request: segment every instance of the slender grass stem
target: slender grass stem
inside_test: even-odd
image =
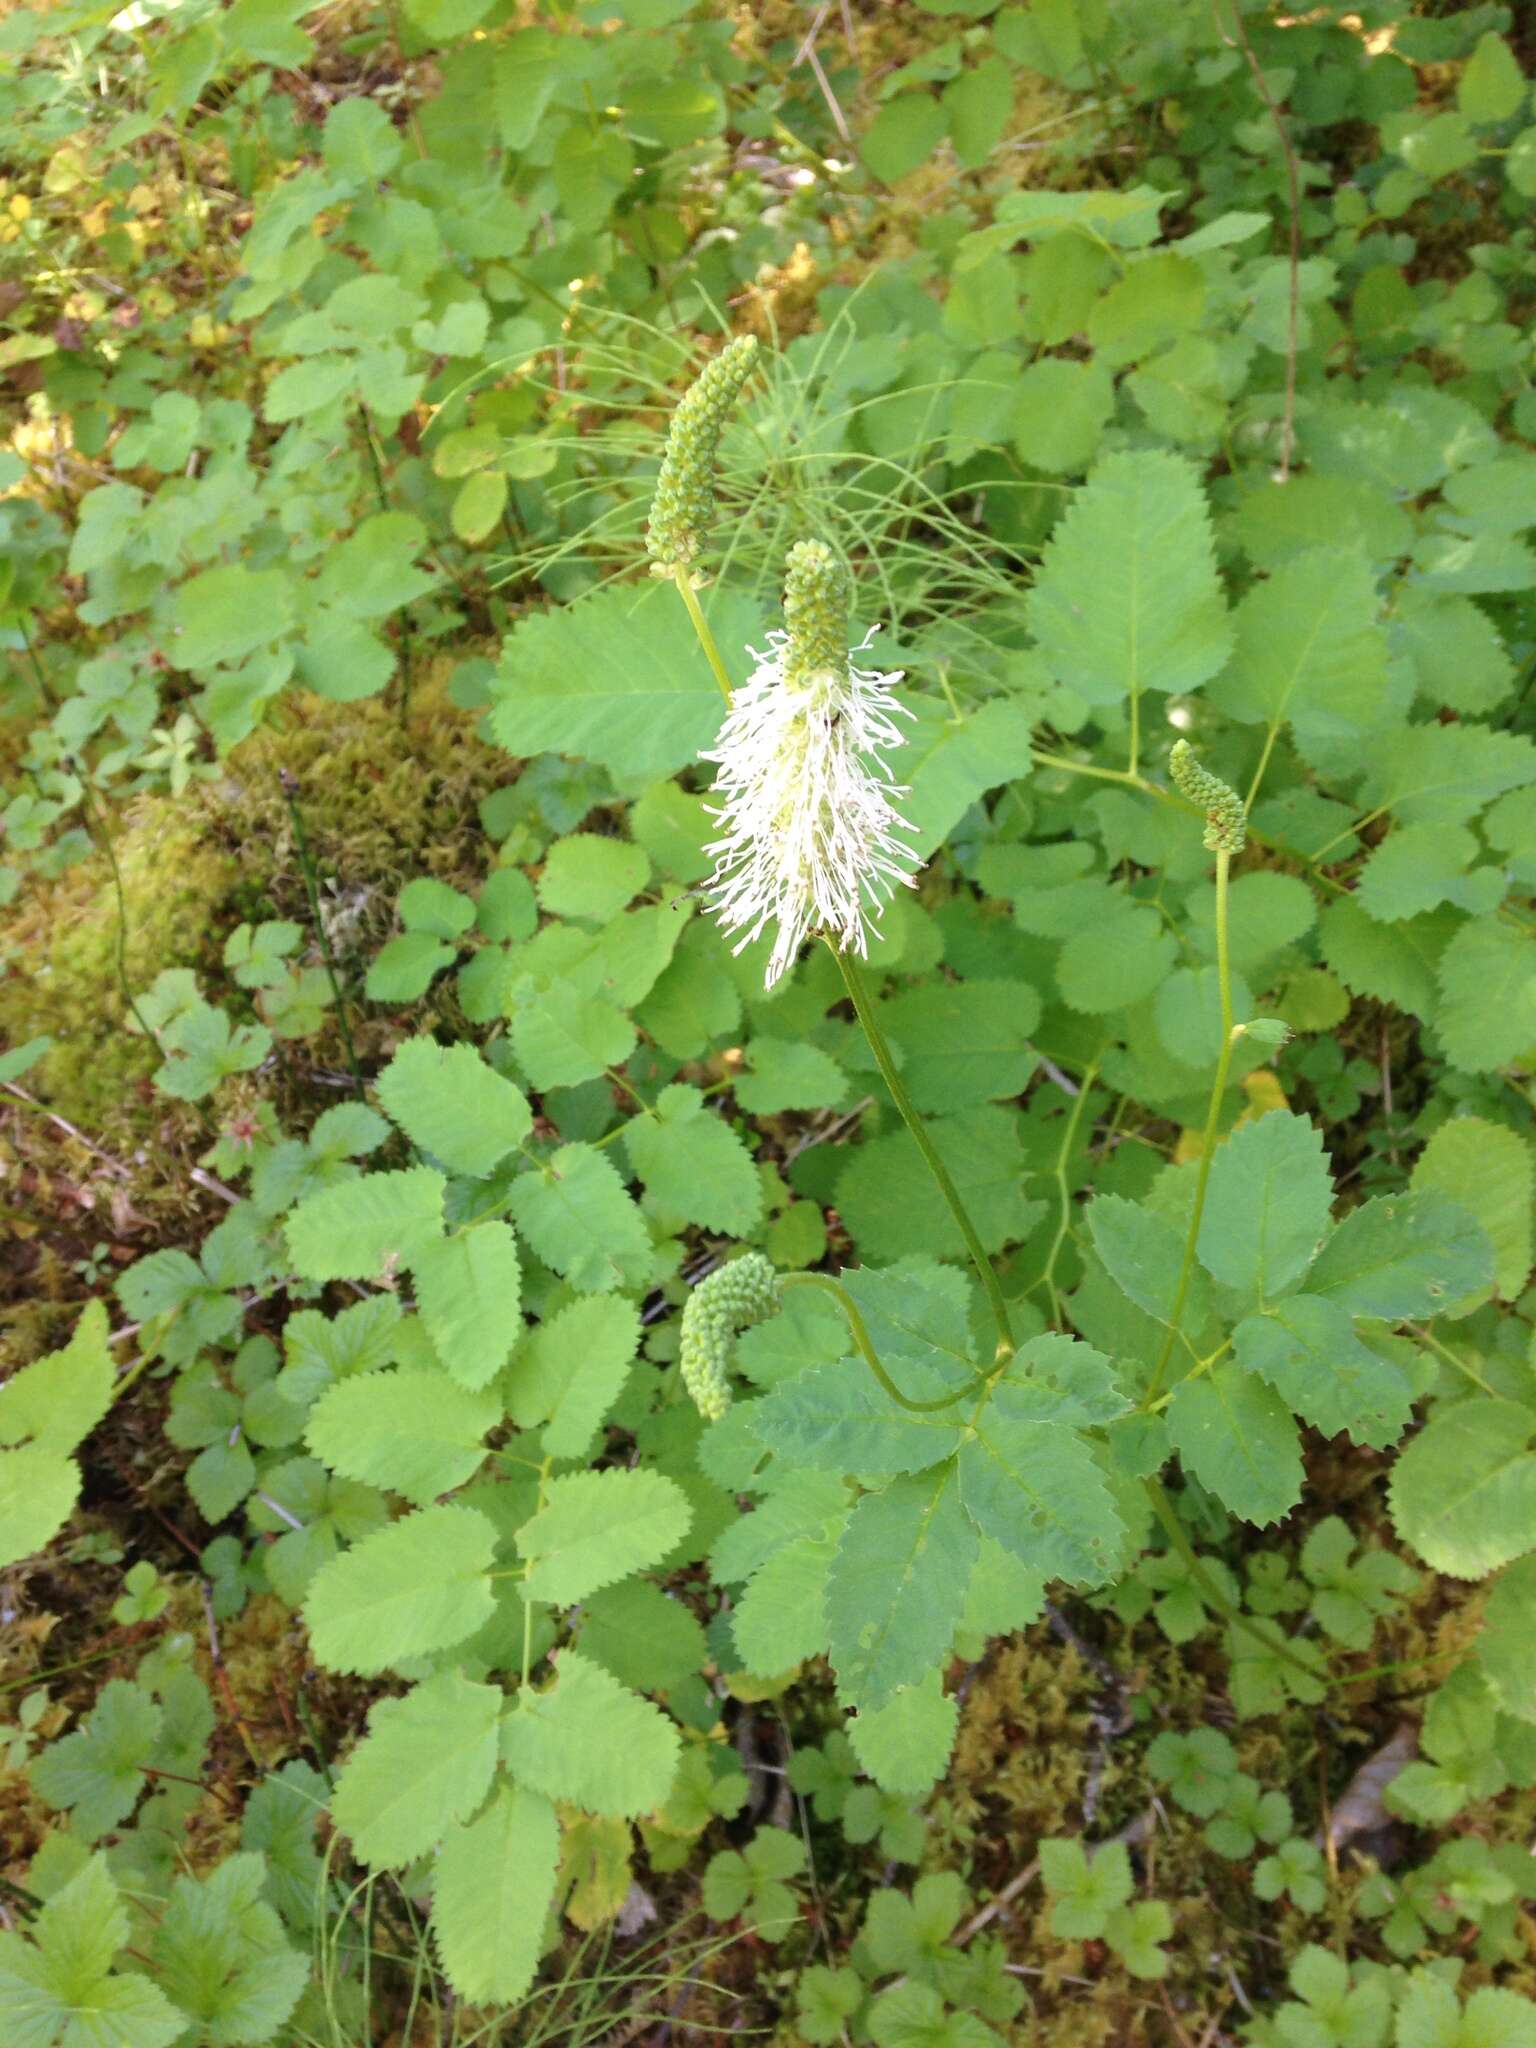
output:
[[[1071,1224],[1071,1190],[1068,1185],[1067,1167],[1085,1109],[1097,1077],[1097,1064],[1092,1064],[1085,1070],[1078,1095],[1073,1099],[1055,1166],[1059,1204],[1058,1223],[1042,1277],[1050,1301],[1052,1321],[1059,1329],[1063,1322],[1060,1300],[1054,1279],[1055,1268]]]
[[[829,941],[850,998],[887,1087],[958,1226],[988,1300],[998,1332],[997,1359],[1008,1357],[1015,1348],[1008,1310],[999,1279],[959,1193],[901,1079],[871,1005],[861,971],[853,954],[840,950]]]
[[[364,1084],[352,1036],[332,949],[320,906],[314,863],[298,804],[296,782],[286,769],[280,776],[280,782],[291,820],[308,902],[333,1000],[335,1004],[350,1071],[359,1094],[364,1093]]]
[[[700,606],[687,568],[680,566],[673,571],[672,578],[685,606],[701,647],[709,663],[728,709],[732,700],[731,684],[717,645]]]
[[[1216,853],[1215,907],[1218,979],[1221,1017],[1221,1042],[1203,1136],[1194,1201],[1187,1231],[1177,1288],[1165,1338],[1142,1404],[1147,1409],[1155,1400],[1179,1335],[1193,1275],[1197,1241],[1206,1199],[1213,1155],[1235,1036],[1232,1005],[1228,938],[1228,917],[1230,854],[1222,849]]]

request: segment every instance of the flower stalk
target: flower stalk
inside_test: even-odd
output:
[[[1200,765],[1188,743],[1180,739],[1170,753],[1169,770],[1180,792],[1206,812],[1205,847],[1215,853],[1215,922],[1220,1013],[1220,1045],[1204,1129],[1194,1199],[1184,1245],[1179,1279],[1165,1337],[1142,1403],[1147,1409],[1155,1402],[1179,1335],[1192,1279],[1221,1112],[1234,1046],[1241,1027],[1234,1026],[1229,951],[1229,887],[1231,858],[1245,844],[1245,811],[1238,794]]]
[[[995,1357],[1000,1362],[1010,1356],[1015,1348],[1007,1306],[998,1276],[953,1180],[902,1081],[873,1010],[860,968],[847,951],[834,950],[849,996],[886,1085],[960,1231],[988,1301],[998,1333]]]

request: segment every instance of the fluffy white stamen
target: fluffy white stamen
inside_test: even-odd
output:
[[[890,801],[907,791],[891,781],[883,754],[905,743],[892,715],[913,716],[891,693],[902,675],[861,669],[849,662],[811,672],[800,688],[785,680],[789,635],[770,632],[768,654],[753,653],[757,669],[736,694],[715,748],[702,755],[718,767],[713,793],[723,800],[712,812],[725,829],[706,849],[717,862],[704,894],[724,933],[743,932],[734,950],[740,952],[776,920],[779,929],[764,981],[770,989],[791,964],[808,933],[821,929],[862,955],[896,886],[912,886],[919,857],[896,835],[913,831]]]

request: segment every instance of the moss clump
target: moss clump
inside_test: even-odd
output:
[[[406,882],[424,874],[461,885],[482,880],[487,865],[486,838],[477,813],[480,801],[513,778],[513,763],[477,737],[475,715],[457,707],[447,694],[453,665],[442,661],[417,682],[403,722],[394,704],[377,699],[338,704],[305,694],[284,700],[279,722],[256,733],[230,757],[224,776],[202,793],[209,839],[240,860],[239,917],[285,916],[310,927],[309,907],[282,775],[290,777],[314,861],[334,946],[342,955],[374,945],[392,930],[394,897]]]
[[[127,926],[123,927],[111,867],[100,849],[52,881],[31,883],[11,909],[0,977],[0,1039],[15,1044],[45,1032],[56,1044],[27,1078],[27,1086],[106,1147],[143,1131],[156,1054],[141,1035],[133,1036],[122,980],[136,995],[167,965],[206,967],[216,962],[217,910],[227,898],[239,868],[229,851],[210,840],[194,803],[187,798],[138,797],[112,827],[112,846],[121,879]]]

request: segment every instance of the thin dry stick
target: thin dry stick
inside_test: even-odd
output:
[[[1279,139],[1286,166],[1289,210],[1289,282],[1284,409],[1278,482],[1288,482],[1294,450],[1298,345],[1299,341],[1300,181],[1297,157],[1284,120],[1248,38],[1241,16],[1241,0],[1231,0],[1234,36],[1223,36],[1242,50]]]
[[[842,110],[833,92],[816,50],[816,37],[831,7],[831,0],[823,0],[823,4],[819,7],[795,56],[791,69],[803,62],[809,65],[829,110],[840,138],[845,143],[851,142],[851,134]]]
[[[132,1180],[132,1170],[91,1141],[70,1121],[48,1108],[14,1082],[1,1083],[6,1092],[33,1109],[76,1142],[121,1178]]]

